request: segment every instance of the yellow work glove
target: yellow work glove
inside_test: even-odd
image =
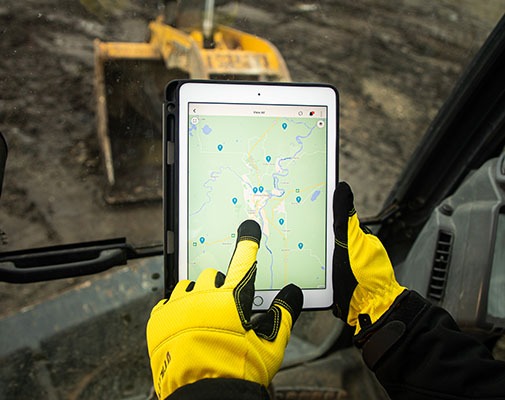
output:
[[[261,237],[261,229],[255,221],[247,220],[241,224],[238,230],[236,247],[226,275],[213,269],[205,269],[195,282],[179,281],[169,299],[160,301],[153,309],[147,325],[147,342],[155,390],[159,399],[164,399],[180,387],[207,378],[225,378],[240,379],[255,382],[267,387],[280,367],[293,324],[299,316],[303,303],[303,294],[297,286],[289,285],[282,289],[273,301],[268,311],[251,320],[256,270],[256,257]]]
[[[391,262],[380,240],[365,227],[361,227],[353,202],[353,194],[348,184],[344,182],[339,182],[335,191],[333,202],[335,245],[333,265],[334,314],[348,324],[356,328],[355,335],[374,324],[378,319],[388,311],[398,296],[406,289],[398,284],[395,278]]]

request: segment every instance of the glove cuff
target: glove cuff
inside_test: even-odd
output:
[[[242,400],[270,400],[269,395],[265,387],[257,383],[239,379],[218,378],[214,379],[203,379],[179,388],[166,398],[166,400],[184,400],[188,399],[197,400],[235,400],[239,398]]]
[[[351,301],[347,324],[357,327],[355,335],[358,335],[361,330],[366,328],[375,323],[390,309],[396,300],[406,289],[398,284],[398,282],[393,277],[387,286],[380,287],[373,290],[369,290],[358,285]]]
[[[363,348],[363,358],[368,367],[373,370],[375,366],[386,352],[394,346],[405,334],[426,309],[430,308],[430,303],[417,293],[413,291],[406,290],[397,297],[388,311],[375,323],[362,329],[354,338],[354,344],[359,348]]]

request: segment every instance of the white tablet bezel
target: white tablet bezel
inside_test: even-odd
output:
[[[237,82],[218,83],[214,82],[195,82],[187,81],[180,86],[178,96],[179,109],[178,128],[178,160],[179,164],[178,217],[179,224],[178,229],[178,276],[179,280],[188,279],[187,275],[188,251],[187,247],[188,227],[188,187],[187,182],[188,160],[188,135],[189,118],[188,107],[189,103],[217,103],[250,104],[312,106],[327,106],[327,163],[326,214],[327,218],[326,231],[326,287],[322,289],[304,289],[304,309],[322,309],[330,307],[333,302],[332,273],[332,257],[334,245],[334,236],[332,226],[332,210],[333,194],[337,180],[338,105],[337,91],[332,86],[301,84],[261,84]],[[264,291],[256,291],[253,309],[258,310],[267,310],[279,290],[268,290]],[[227,266],[230,260],[223,260],[223,266]]]

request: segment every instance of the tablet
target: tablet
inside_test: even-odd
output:
[[[332,198],[337,180],[338,108],[338,92],[333,86],[322,84],[261,83],[229,81],[188,81],[172,81],[167,87],[164,108],[165,171],[164,175],[165,263],[170,289],[178,279],[196,280],[202,270],[211,267],[225,273],[236,243],[236,230],[243,220],[252,219],[258,222],[263,233],[257,257],[254,310],[266,310],[280,289],[291,282],[297,285],[304,291],[304,309],[330,308],[333,300],[332,283],[332,259],[334,240],[332,225]]]

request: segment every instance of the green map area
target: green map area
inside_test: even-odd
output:
[[[188,212],[189,216],[188,239],[189,279],[195,280],[203,269],[213,267],[225,273],[235,246],[237,227],[246,219],[255,219],[262,227],[262,238],[258,255],[258,271],[256,279],[256,290],[279,289],[289,283],[294,283],[305,289],[325,287],[326,209],[326,120],[319,118],[241,117],[235,116],[208,116],[200,115],[190,119],[189,134],[189,193]]]

